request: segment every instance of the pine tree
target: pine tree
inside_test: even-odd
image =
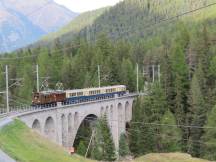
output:
[[[141,154],[141,147],[142,149],[141,143],[141,139],[142,133],[141,135],[140,125],[138,124],[132,124],[135,122],[142,122],[143,120],[143,111],[141,103],[142,98],[141,100],[140,96],[138,99],[136,99],[133,105],[132,121],[131,122],[129,132],[129,143],[130,149],[133,154],[133,155],[137,156]]]
[[[174,86],[173,95],[174,95],[173,99],[174,107],[174,111],[178,126],[179,125],[188,125],[187,113],[189,112],[188,108],[188,104],[187,100],[189,85],[188,80],[189,76],[188,67],[186,61],[185,55],[182,47],[177,43],[172,49],[171,52],[173,53],[171,59],[172,64],[171,69],[172,75],[174,79],[173,80],[173,88]],[[187,146],[187,141],[183,139],[187,139],[189,135],[189,131],[188,128],[182,128],[183,133],[182,134],[182,144],[183,146]],[[183,147],[183,151],[185,151],[188,149],[184,148]]]
[[[130,154],[130,152],[128,144],[126,137],[126,135],[125,134],[121,134],[119,142],[119,155],[122,157],[124,157]]]
[[[81,141],[80,142],[77,149],[77,154],[84,156],[85,156],[87,148],[84,143],[85,142]]]
[[[174,152],[181,151],[181,129],[176,126],[176,121],[175,116],[169,111],[171,110],[167,110],[167,111],[164,115],[161,121],[162,126],[161,127],[160,129],[162,149],[163,152]]]
[[[128,59],[123,59],[121,66],[120,77],[120,79],[122,83],[123,84],[127,85],[129,91],[133,91],[131,92],[135,91],[136,87],[135,89],[136,85],[136,81],[134,79],[136,75],[135,72],[135,68],[134,70],[132,62]]]
[[[150,91],[149,95],[142,98],[139,98],[136,102],[133,109],[133,116],[131,124],[131,128],[129,130],[130,134],[129,139],[130,145],[130,149],[133,154],[133,155],[137,156],[145,154],[152,152],[156,152],[161,151],[162,147],[161,139],[160,135],[160,131],[159,127],[155,126],[160,123],[163,116],[168,107],[167,106],[166,98],[163,90],[160,84],[156,82],[150,89]],[[149,125],[145,123],[155,123],[156,125]]]
[[[97,160],[114,161],[116,158],[115,147],[113,142],[112,135],[109,128],[107,121],[107,117],[105,116],[100,119],[99,119],[97,124],[96,125],[94,138],[92,144],[90,151],[91,153],[90,157]]]
[[[103,160],[103,150],[102,145],[103,147],[102,143],[103,143],[102,139],[103,139],[101,134],[100,119],[96,124],[95,128],[94,129],[94,137],[92,141],[92,143],[90,149],[90,156],[92,159],[99,160],[97,161]]]
[[[114,161],[116,158],[115,148],[114,143],[112,137],[112,133],[111,135],[110,129],[108,125],[107,118],[105,115],[104,118],[103,116],[100,123],[101,127],[101,132],[103,139],[103,159],[107,161]]]
[[[191,124],[192,126],[203,127],[205,123],[206,119],[206,115],[205,102],[202,93],[197,76],[197,72],[196,72],[193,77],[191,84],[190,92],[189,97],[189,101],[191,113]],[[190,150],[188,151],[194,156],[199,157],[201,154],[201,144],[200,144],[195,141],[199,141],[204,133],[203,130],[195,127],[193,128],[191,128],[190,133],[191,131],[191,136],[189,142],[189,143],[191,146]]]
[[[203,152],[204,152],[203,157],[204,155],[204,158],[211,160],[216,160],[216,151],[215,153],[216,147],[216,141],[214,137],[216,137],[216,129],[206,129],[204,136],[201,138],[203,139],[205,144],[204,145],[202,148]],[[214,106],[210,113],[208,115],[208,119],[206,124],[205,127],[215,127],[216,123],[216,117],[215,119],[216,113],[216,106]]]

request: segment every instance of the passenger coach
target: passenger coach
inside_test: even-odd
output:
[[[71,104],[75,103],[79,101],[91,100],[95,100],[105,98],[110,98],[114,97],[114,95],[122,96],[123,95],[126,93],[126,86],[124,85],[115,85],[117,86],[112,86],[96,88],[76,89],[78,90],[66,90],[66,104]]]

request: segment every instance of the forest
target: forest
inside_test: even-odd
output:
[[[40,84],[42,85],[44,78],[48,78],[49,87],[41,87],[41,91],[45,88],[56,89],[56,83],[62,82],[64,89],[68,89],[94,87],[98,86],[98,78],[97,69],[99,64],[101,71],[101,80],[102,86],[120,84],[124,84],[130,92],[136,92],[136,65],[139,64],[139,91],[147,94],[145,96],[141,96],[136,100],[133,110],[133,118],[129,126],[128,133],[121,138],[129,145],[121,147],[128,148],[125,154],[124,149],[118,152],[123,151],[122,156],[126,154],[130,154],[134,156],[140,156],[148,153],[157,152],[183,152],[190,153],[192,156],[205,158],[211,160],[216,160],[216,143],[215,139],[216,133],[216,82],[216,46],[215,11],[213,7],[208,10],[184,18],[180,18],[171,23],[159,24],[158,26],[152,25],[148,28],[151,32],[142,29],[145,24],[136,25],[136,22],[148,22],[143,15],[155,15],[150,13],[155,10],[151,9],[152,4],[146,0],[133,2],[128,0],[112,8],[99,18],[88,30],[84,29],[70,41],[62,43],[60,39],[56,39],[51,46],[41,46],[33,48],[22,49],[13,53],[0,56],[1,69],[0,76],[1,89],[4,90],[5,85],[4,66],[9,65],[9,79],[22,78],[21,85],[10,88],[10,101],[11,107],[21,104],[31,104],[32,91],[36,91],[36,82],[35,65],[39,65]],[[152,64],[156,67],[160,64],[160,80],[157,75],[153,83],[153,73]],[[1,107],[3,108],[5,104],[4,95],[1,95]],[[165,16],[158,6],[159,4],[154,5],[159,8],[157,14],[161,13],[161,19]],[[181,6],[188,2],[181,4],[176,1],[175,5]],[[195,2],[191,0],[191,4],[200,4]],[[191,7],[193,8],[198,5],[187,5]],[[133,23],[131,17],[136,17]],[[131,14],[130,21],[127,19]],[[169,10],[169,13],[176,14]],[[168,5],[169,9],[173,7]],[[123,12],[128,10],[132,12]],[[11,84],[15,81],[11,80]],[[105,136],[110,132],[106,132]],[[160,21],[155,19],[156,22]]]

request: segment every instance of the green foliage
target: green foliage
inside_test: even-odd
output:
[[[181,151],[181,129],[176,126],[176,120],[174,114],[173,114],[168,110],[163,116],[161,123],[162,125],[160,129],[161,133],[161,140],[162,148],[163,152],[176,152]]]
[[[119,155],[122,157],[124,157],[130,154],[130,152],[127,139],[126,140],[126,135],[125,134],[121,134],[119,142]]]
[[[194,74],[196,75],[194,75],[191,83],[190,96],[189,100],[191,108],[191,125],[194,125],[198,127],[203,127],[205,123],[206,119],[206,113],[207,111],[205,107],[205,102],[200,88],[197,76],[197,73]],[[201,147],[199,143],[198,145],[196,141],[200,140],[203,134],[203,130],[201,129],[195,128],[191,128],[191,137],[189,141],[191,146],[190,153],[195,156],[200,156],[201,154]]]
[[[216,136],[216,130],[214,129],[206,129],[205,134],[202,138],[205,142],[205,144],[203,148],[202,147],[203,151],[203,156],[208,159],[211,160],[215,160],[216,158],[216,153],[215,151],[216,147],[216,143],[215,138],[211,138]],[[215,119],[216,113],[216,106],[214,106],[214,107],[208,115],[208,119],[206,125],[204,126],[209,127],[215,127],[216,123],[216,117]]]
[[[108,127],[107,117],[105,116],[100,119],[99,120],[96,126],[94,134],[94,139],[92,143],[91,150],[91,158],[98,160],[113,161],[116,159],[116,153],[115,148],[110,130],[109,125]]]
[[[107,161],[114,161],[116,158],[115,148],[114,143],[112,138],[112,134],[111,134],[109,126],[108,125],[107,118],[106,116],[102,118],[101,121],[100,125],[101,129],[101,133],[103,138],[103,147],[102,145],[103,151],[103,159]]]
[[[77,149],[77,154],[82,155],[80,156],[85,156],[87,148],[83,141],[80,141],[80,142]]]
[[[166,111],[168,109],[165,95],[161,86],[159,83],[154,83],[150,89],[150,93],[149,95],[142,98],[138,98],[138,99],[134,105],[133,111],[133,115],[131,123],[131,126],[129,130],[130,134],[129,139],[130,149],[132,153],[136,156],[139,156],[147,153],[154,152],[159,152],[163,150],[161,140],[161,131],[157,124],[160,124],[163,117],[163,115]],[[150,124],[148,123],[152,123],[152,125]]]

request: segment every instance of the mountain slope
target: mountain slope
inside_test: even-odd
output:
[[[165,19],[199,8],[211,3],[216,2],[212,0],[204,0],[206,1],[198,0],[189,0],[185,1],[181,0],[156,0],[152,1],[146,0],[126,0],[113,7],[107,12],[98,18],[90,28],[82,30],[81,33],[82,36],[86,37],[87,34],[90,35],[91,39],[95,39],[98,35],[98,34],[102,32],[107,34],[111,39],[115,39],[124,38],[130,40],[145,38],[148,36],[152,37],[156,32],[159,33],[164,30],[172,30],[171,26],[175,25],[175,21],[172,20],[172,23],[166,21],[156,26],[155,24]],[[193,23],[200,20],[206,19],[210,16],[215,17],[215,5],[206,9],[189,14],[179,18],[179,19]]]
[[[1,33],[0,40],[0,52],[10,51],[31,43],[35,41],[44,35],[50,32],[55,31],[73,19],[77,14],[72,12],[65,8],[55,3],[54,1],[38,0],[25,1],[21,0],[2,0],[0,3],[0,29]]]
[[[36,26],[24,16],[18,13],[14,12],[7,12],[7,10],[1,9],[0,12],[1,17],[0,18],[0,28],[1,32],[0,39],[0,52],[13,50],[23,46],[34,41],[46,33],[41,29]]]
[[[67,40],[73,37],[74,34],[78,34],[81,30],[88,26],[91,26],[97,18],[101,16],[104,12],[108,11],[109,7],[105,7],[107,8],[103,8],[92,11],[87,12],[83,13],[78,16],[68,24],[56,32],[51,33],[45,36],[42,40],[45,41],[51,41],[55,39],[55,38],[59,38],[64,36],[64,40],[63,41]]]

